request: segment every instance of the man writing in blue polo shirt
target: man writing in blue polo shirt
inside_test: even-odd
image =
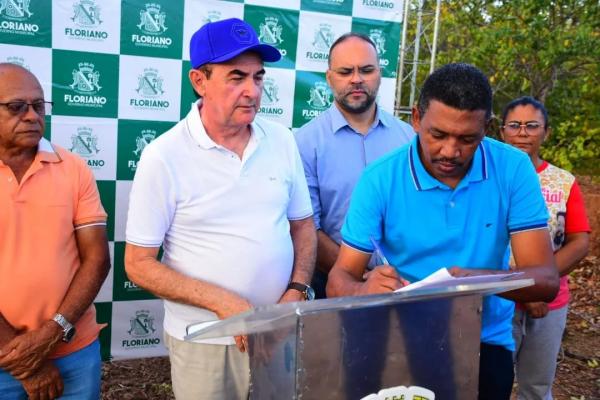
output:
[[[342,232],[343,245],[329,276],[327,296],[352,296],[390,292],[404,285],[403,278],[412,281],[420,280],[444,266],[452,267],[451,272],[457,276],[508,270],[508,263],[504,256],[510,239],[518,268],[535,281],[534,286],[483,299],[479,391],[479,399],[509,399],[513,380],[512,353],[514,346],[511,329],[514,301],[550,301],[557,294],[558,278],[546,224],[547,214],[536,174],[525,154],[497,141],[485,137],[485,130],[491,116],[492,92],[487,77],[475,67],[465,64],[449,64],[435,71],[426,81],[422,89],[417,107],[412,109],[412,123],[417,135],[412,142],[369,165],[355,188]],[[379,242],[392,266],[380,266],[363,276],[373,249],[371,238]]]

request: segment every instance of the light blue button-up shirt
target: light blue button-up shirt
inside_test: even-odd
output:
[[[384,253],[400,275],[412,282],[422,279],[442,267],[457,266],[469,268],[508,270],[508,263],[505,255],[511,233],[546,228],[548,215],[537,175],[527,155],[518,149],[488,138],[483,140],[474,154],[470,168],[456,188],[452,189],[429,174],[420,159],[418,150],[419,142],[416,137],[409,146],[402,147],[368,166],[355,188],[342,233],[344,243],[360,251],[373,252],[370,236],[380,242]],[[484,299],[481,338],[482,342],[514,350],[512,331],[513,302],[496,296],[489,296]]]
[[[316,226],[338,243],[342,242],[340,232],[349,204],[351,194],[365,166],[392,150],[410,141],[415,134],[411,126],[377,107],[376,117],[366,136],[352,129],[336,105],[332,105],[328,110],[299,129],[295,135],[301,156],[310,193]]]

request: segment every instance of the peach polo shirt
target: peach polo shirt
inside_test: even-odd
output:
[[[41,138],[35,159],[19,184],[10,168],[0,161],[0,311],[6,320],[18,331],[34,330],[53,317],[63,300],[80,265],[79,254],[74,230],[97,223],[105,224],[107,216],[102,206],[94,177],[84,161],[77,156]],[[96,323],[93,303],[75,324],[77,331],[71,343],[59,343],[51,358],[61,357],[81,349],[94,341],[102,327]]]

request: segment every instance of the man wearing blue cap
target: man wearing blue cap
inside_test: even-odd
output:
[[[265,71],[263,61],[275,62],[281,57],[277,49],[260,43],[252,27],[238,18],[205,24],[191,37],[190,48],[191,69],[189,76],[192,86],[201,98],[177,125],[146,147],[140,161],[131,191],[126,237],[125,265],[130,279],[140,286],[165,299],[165,343],[170,353],[173,390],[177,399],[242,399],[248,397],[249,373],[246,337],[220,338],[193,343],[183,341],[188,324],[222,319],[244,312],[255,306],[308,299],[313,296],[309,283],[313,272],[316,247],[316,236],[310,200],[300,158],[291,132],[283,126],[255,117],[259,108]],[[164,252],[161,262],[156,259],[161,244]]]

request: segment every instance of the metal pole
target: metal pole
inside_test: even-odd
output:
[[[403,83],[404,71],[405,54],[407,50],[406,41],[407,32],[408,24],[408,19],[410,4],[410,0],[405,0],[404,3],[403,18],[402,22],[403,26],[400,47],[400,56],[399,60],[397,82],[395,102],[395,110],[398,110],[400,107],[402,99],[402,87]],[[394,114],[398,115],[397,113]]]
[[[416,87],[417,73],[419,58],[420,40],[422,33],[422,12],[424,0],[419,0],[419,6],[417,16],[417,22],[415,44],[414,54],[413,61],[413,66],[411,82],[411,89],[410,93],[409,106],[413,106],[414,102]]]
[[[436,53],[437,49],[437,44],[439,28],[439,22],[441,4],[441,0],[437,0],[435,15],[434,32],[432,48],[431,54],[430,69],[429,74],[433,73],[435,66]]]

